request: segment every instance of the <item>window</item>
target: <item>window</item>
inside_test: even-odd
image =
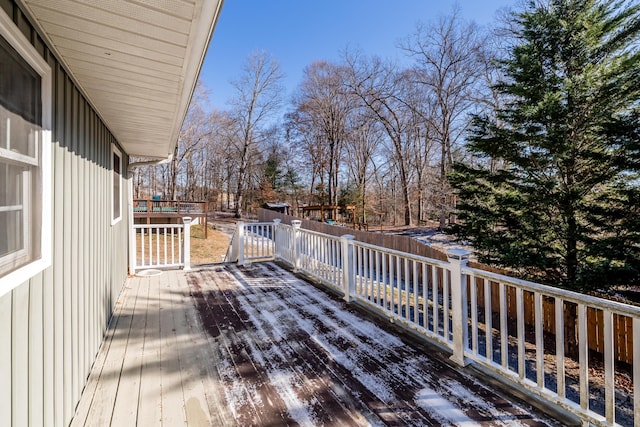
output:
[[[121,177],[122,159],[121,152],[116,147],[112,145],[112,216],[112,225],[116,223],[120,220],[122,215],[121,206]]]
[[[17,29],[4,12],[0,9],[0,296],[37,273],[50,264],[51,235],[50,164],[51,73],[49,67]]]

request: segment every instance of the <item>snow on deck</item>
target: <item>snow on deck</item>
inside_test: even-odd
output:
[[[372,425],[540,426],[556,424],[521,404],[500,395],[452,367],[444,354],[434,351],[426,352],[364,317],[341,300],[331,296],[272,263],[261,263],[246,267],[224,265],[189,273],[166,272],[158,278],[133,279],[125,288],[117,312],[78,408],[74,425],[162,425],[349,426]],[[133,330],[134,325],[144,330]]]

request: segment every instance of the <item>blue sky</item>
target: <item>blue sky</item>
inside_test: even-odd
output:
[[[286,100],[301,81],[304,67],[316,60],[339,61],[340,53],[347,47],[357,48],[368,54],[375,54],[383,57],[400,59],[402,55],[397,48],[398,41],[409,35],[414,29],[417,22],[429,23],[440,16],[450,14],[456,3],[464,19],[473,20],[482,26],[493,22],[497,10],[517,4],[516,0],[281,0],[225,0],[200,76],[210,91],[210,106],[217,109],[226,109],[226,103],[234,92],[229,81],[236,78],[249,54],[259,50],[266,50],[279,62],[285,75]]]

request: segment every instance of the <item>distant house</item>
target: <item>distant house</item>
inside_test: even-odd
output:
[[[290,210],[290,205],[286,203],[282,202],[267,202],[262,205],[262,208],[278,212],[284,214],[288,215]]]
[[[172,154],[223,0],[144,2],[106,0],[97,2],[30,0],[0,0],[0,426],[48,425],[69,425],[127,274],[131,189],[129,155],[161,160]]]

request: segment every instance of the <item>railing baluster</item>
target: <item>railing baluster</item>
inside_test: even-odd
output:
[[[327,280],[327,268],[325,251],[327,240],[320,238],[318,242],[318,249],[319,253],[318,260],[318,276],[323,280]]]
[[[485,300],[484,311],[485,309],[485,320],[486,358],[491,362],[493,362],[493,319],[492,302],[491,281],[487,279],[483,279]]]
[[[380,258],[381,256],[380,251],[375,250],[375,254],[376,260],[375,259],[376,267],[376,284],[375,286],[376,288],[374,301],[379,308],[380,304],[380,283],[382,271],[380,271]]]
[[[399,255],[395,255],[396,267],[396,277],[395,284],[397,291],[393,294],[397,296],[397,311],[394,313],[401,317],[402,317],[402,289],[401,289],[403,281],[402,270],[402,261]]]
[[[395,293],[394,289],[396,280],[394,276],[395,267],[394,256],[389,256],[389,274],[390,296],[390,305],[389,309],[391,313],[395,313]]]
[[[366,249],[367,255],[367,293],[366,298],[369,302],[373,300],[373,285],[374,287],[373,276],[374,271],[373,262],[373,251],[370,247]]]
[[[404,276],[403,280],[405,295],[405,316],[404,316],[406,320],[410,321],[410,304],[411,288],[410,290],[411,280],[409,266],[409,262],[408,258],[404,258]]]
[[[149,248],[148,246],[149,256],[149,265],[153,265],[153,245],[152,243],[153,229],[151,226],[148,231],[148,240]]]
[[[427,263],[422,263],[422,287],[423,309],[423,327],[425,331],[428,331],[428,276],[428,272]]]
[[[366,286],[365,281],[364,258],[364,248],[358,246],[357,251],[357,260],[356,265],[357,263],[356,272],[358,278],[359,276],[358,284],[359,282],[359,295],[364,296],[365,288]]]
[[[259,235],[260,231],[259,228],[261,227],[257,225],[252,227],[252,241],[253,243],[251,249],[251,256],[255,258],[259,257],[260,251],[260,237],[259,239],[260,233]]]
[[[419,323],[419,284],[418,265],[416,261],[412,261],[413,271],[412,275],[413,277],[413,293],[412,291],[413,299],[413,310],[414,312],[413,321],[417,326]]]
[[[360,254],[361,258],[359,260],[360,270],[359,272],[361,276],[361,294],[360,294],[363,299],[367,299],[368,287],[368,256],[367,251],[364,247],[360,247]]]
[[[444,338],[447,342],[451,342],[450,331],[450,314],[449,310],[450,306],[450,294],[449,290],[450,278],[449,280],[450,272],[447,270],[443,270],[443,308]]]
[[[439,318],[438,314],[439,308],[438,299],[438,267],[432,266],[432,320],[433,333],[437,336],[438,334],[438,330]],[[440,269],[443,275],[446,274],[444,270]]]
[[[469,276],[470,296],[469,294],[470,301],[470,305],[471,325],[472,339],[471,348],[474,355],[478,355],[478,309],[477,286],[477,282],[475,276]],[[464,283],[463,286],[467,286]]]
[[[382,256],[382,269],[383,273],[382,282],[383,287],[382,292],[382,305],[385,310],[387,309],[387,299],[388,301],[387,294],[387,259],[388,255],[383,253]]]
[[[338,265],[336,261],[336,248],[335,241],[331,241],[329,249],[330,251],[330,257],[332,269],[331,268],[332,281],[333,283],[337,283],[337,273]]]
[[[508,347],[507,314],[507,308],[506,287],[504,283],[500,282],[499,285],[500,316],[501,356],[501,364],[504,369],[508,369]]]
[[[579,359],[580,405],[583,410],[589,408],[589,392],[588,369],[588,343],[586,325],[587,325],[586,310],[586,306],[583,304],[577,304],[578,324],[578,333],[579,355]]]
[[[633,363],[633,403],[634,425],[638,425],[640,422],[640,362]],[[640,318],[634,316],[632,323],[633,349],[633,361],[640,361]]]
[[[175,264],[175,228],[171,228],[171,263],[174,264]]]
[[[162,261],[160,257],[160,233],[161,227],[158,226],[156,229],[156,263],[161,265]]]
[[[556,350],[556,371],[557,376],[556,380],[557,386],[557,393],[560,399],[564,399],[566,397],[565,374],[564,351],[564,301],[560,298],[555,298],[555,318]]]
[[[537,386],[542,389],[545,385],[544,358],[544,331],[543,306],[542,295],[538,292],[534,292],[534,301],[535,317],[534,321],[535,327],[536,361]]]
[[[178,228],[178,259],[181,263],[182,258],[183,260],[182,253],[182,228]]]
[[[246,225],[246,229],[245,238],[249,240],[248,241],[247,252],[246,250],[245,260],[253,259],[255,250],[255,234],[254,232],[255,230],[252,224],[248,224]]]
[[[524,304],[523,288],[516,288],[516,310],[517,316],[516,320],[517,324],[517,337],[518,359],[518,374],[520,379],[524,379],[526,374],[525,359],[525,341]]]
[[[166,228],[164,229],[163,238],[163,242],[164,260],[164,264],[168,264],[167,242],[167,235],[168,229]]]
[[[145,266],[145,259],[146,261],[145,252],[145,235],[144,228],[140,228],[141,256],[141,260],[140,264],[141,266]]]
[[[615,373],[614,356],[614,349],[613,342],[614,338],[613,329],[613,313],[608,310],[604,310],[603,314],[604,322],[604,357],[605,379],[605,416],[608,423],[613,424],[615,417],[615,384],[614,377]]]

